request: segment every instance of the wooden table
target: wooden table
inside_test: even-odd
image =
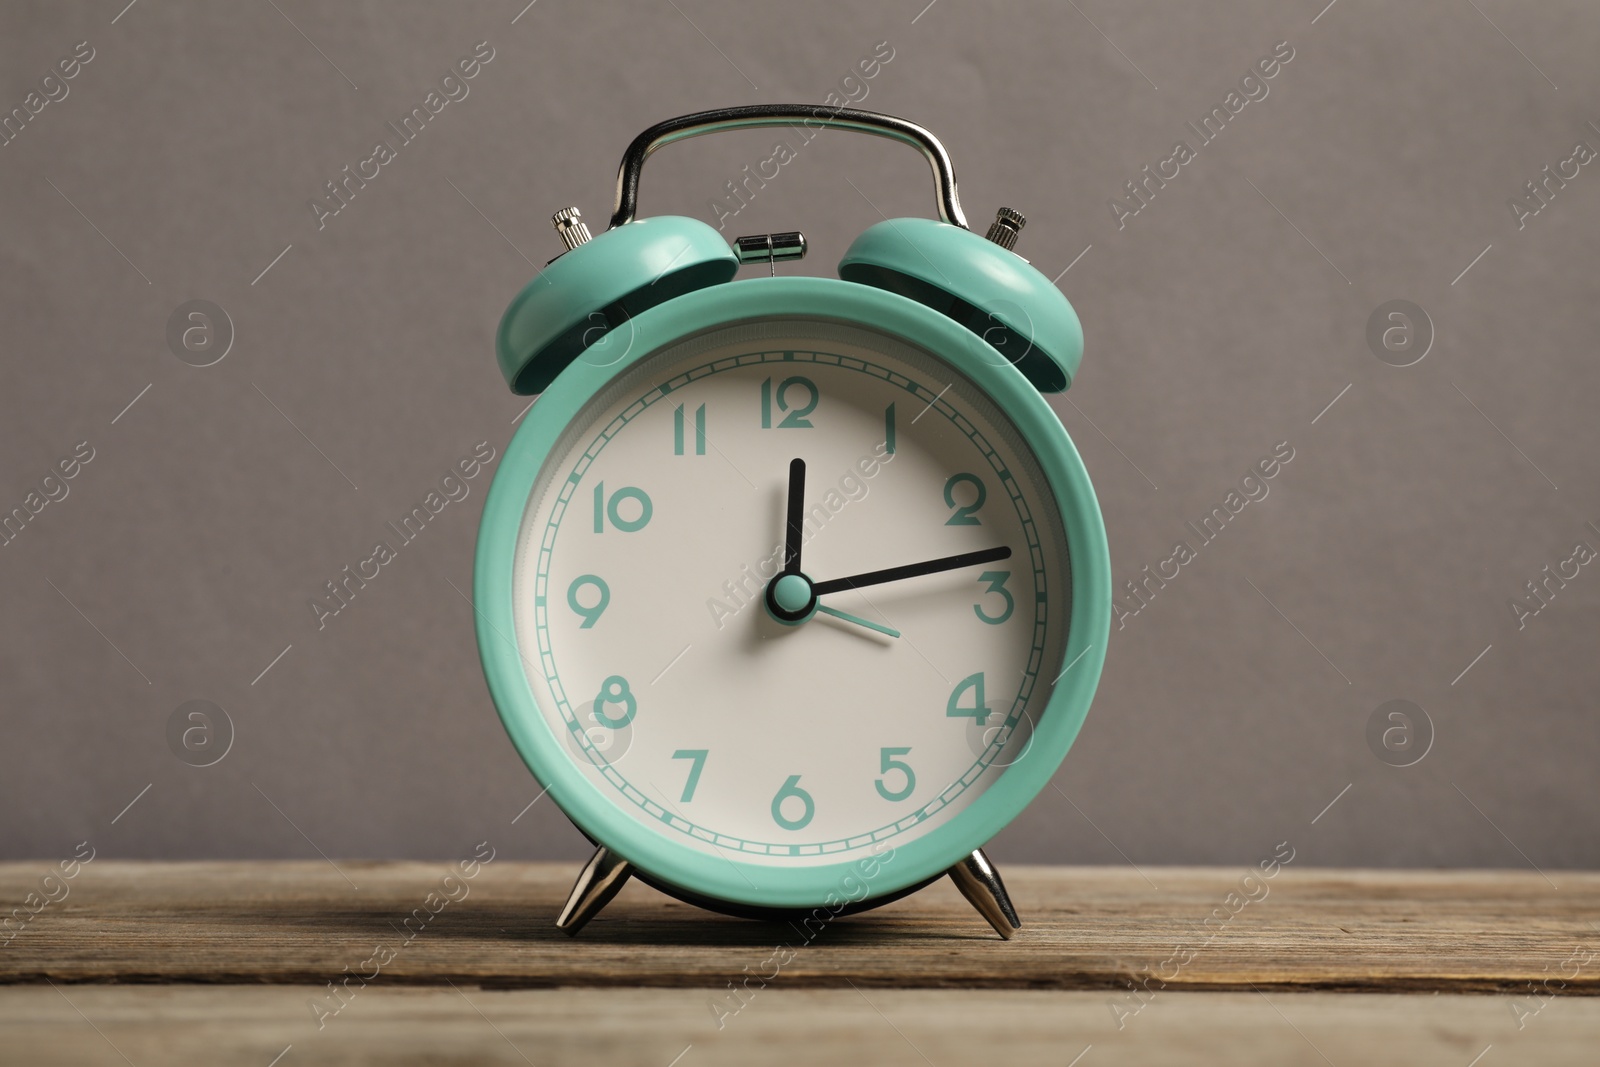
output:
[[[1007,883],[1026,925],[1016,941],[1001,942],[946,881],[884,909],[810,928],[730,919],[697,911],[634,883],[574,940],[551,927],[576,865],[489,863],[468,880],[444,863],[135,863],[95,860],[0,947],[0,1064],[510,1064],[900,1064],[1041,1063],[1090,1067],[1117,1062],[1160,1064],[1598,1064],[1600,1051],[1600,873],[1334,871],[1288,868],[1240,893],[1243,869],[1007,868]],[[51,864],[0,864],[0,900],[9,910],[38,892]]]

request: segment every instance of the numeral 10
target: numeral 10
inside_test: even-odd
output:
[[[596,484],[593,493],[594,508],[593,529],[595,533],[604,533],[608,517],[611,525],[622,532],[631,533],[643,529],[649,522],[653,513],[653,506],[650,497],[642,489],[630,486],[617,490],[607,499],[603,481]],[[638,514],[632,518],[623,517],[619,504],[627,500],[634,500],[638,506]]]

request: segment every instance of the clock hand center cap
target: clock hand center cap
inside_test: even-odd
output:
[[[796,625],[809,619],[816,612],[818,601],[811,580],[800,572],[789,572],[778,575],[768,585],[763,598],[768,611],[774,619],[787,625]]]
[[[776,579],[773,594],[775,603],[783,610],[790,613],[800,613],[805,611],[812,598],[811,583],[800,573],[791,573],[780,576]]]

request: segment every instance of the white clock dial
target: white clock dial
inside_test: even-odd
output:
[[[982,392],[944,362],[883,333],[798,317],[716,329],[644,358],[584,409],[546,460],[524,512],[512,577],[516,641],[539,711],[601,793],[652,831],[699,851],[776,865],[835,864],[859,850],[906,843],[947,822],[996,782],[1024,751],[1062,668],[1072,587],[1059,509],[1026,442]],[[784,567],[787,489],[794,459],[806,468],[800,571],[821,590],[820,611],[793,626],[776,619],[763,600],[766,586]],[[987,561],[831,592],[831,580],[981,551]]]

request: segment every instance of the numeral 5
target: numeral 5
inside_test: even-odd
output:
[[[904,775],[904,784],[900,789],[892,790],[886,787],[885,779],[881,777],[875,780],[875,787],[879,795],[889,801],[901,801],[909,797],[915,789],[916,779],[914,772],[908,763],[893,757],[908,755],[911,751],[911,747],[885,747],[880,750],[880,769],[885,775],[896,770]]]

